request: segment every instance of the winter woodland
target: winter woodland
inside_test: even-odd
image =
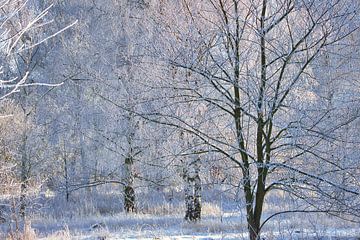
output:
[[[360,239],[360,2],[356,0],[0,0],[0,239],[15,240],[54,239],[290,239]]]

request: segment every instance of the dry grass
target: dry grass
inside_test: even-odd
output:
[[[185,206],[181,205],[176,205],[169,203],[160,203],[162,204],[152,205],[154,206],[147,205],[143,206],[139,209],[139,213],[145,214],[158,215],[156,216],[166,215],[183,214],[185,210]]]
[[[31,226],[31,222],[26,222],[24,226],[24,230],[22,231],[12,231],[7,235],[6,240],[36,240],[38,239],[36,234],[34,230]]]
[[[222,213],[221,209],[218,205],[213,203],[205,202],[202,206],[202,215],[205,216],[215,216],[219,217]]]
[[[60,231],[58,231],[46,237],[47,240],[71,240],[72,238],[71,234],[70,233],[68,228],[65,229]]]
[[[141,207],[142,208],[138,211],[143,214],[149,214],[158,216],[171,215],[183,215],[185,211],[185,207],[184,204],[180,204],[162,203],[157,205],[149,206],[149,205]],[[220,208],[217,204],[205,202],[202,205],[202,216],[220,216],[221,214],[221,210]]]

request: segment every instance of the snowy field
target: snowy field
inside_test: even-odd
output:
[[[39,239],[44,240],[92,240],[125,239],[190,239],[206,240],[217,239],[225,239],[229,240],[242,239],[247,240],[248,236],[244,210],[242,203],[233,201],[229,195],[218,192],[204,192],[202,207],[202,220],[196,223],[185,222],[184,217],[185,206],[182,197],[182,191],[173,195],[174,199],[170,201],[167,196],[156,193],[138,195],[138,212],[133,214],[125,214],[122,208],[121,191],[110,191],[111,188],[104,187],[92,192],[86,199],[81,193],[75,194],[69,203],[60,195],[37,200],[33,202],[34,213],[29,218],[30,226],[27,231],[30,237],[25,240]],[[299,213],[280,215],[273,218],[264,227],[262,237],[267,240],[303,239],[310,240],[320,239],[339,240],[360,240],[360,225],[353,223],[347,222],[337,218],[319,214],[307,214]],[[278,195],[269,198],[263,217],[268,217],[271,213],[289,207],[289,201],[285,199],[279,199]],[[10,231],[8,222],[0,225],[0,240],[6,239]],[[15,230],[16,220],[11,218],[11,211],[8,216],[12,223],[11,228]],[[25,229],[19,221],[20,229]],[[281,207],[278,203],[282,201]]]
[[[47,240],[93,240],[116,239],[188,239],[210,240],[213,239],[248,239],[244,215],[234,210],[221,211],[217,205],[205,203],[203,209],[204,213],[201,221],[197,223],[190,223],[183,220],[183,215],[178,212],[178,208],[173,208],[174,214],[167,213],[157,214],[156,213],[148,214],[143,213],[131,214],[119,213],[106,216],[75,216],[58,218],[35,216],[31,221],[31,233],[36,239]],[[263,239],[274,239],[278,240],[293,239],[307,239],[356,240],[360,239],[360,228],[355,224],[348,223],[335,218],[331,218],[321,215],[294,215],[275,218],[266,225],[262,235]],[[3,239],[8,228],[3,224],[0,239]]]
[[[42,209],[43,213],[34,215],[31,220],[30,236],[29,240],[37,239],[46,240],[93,240],[116,239],[147,239],[151,240],[160,239],[196,239],[200,240],[223,239],[248,239],[246,228],[245,217],[241,209],[235,204],[229,202],[219,203],[219,201],[203,202],[203,210],[202,221],[195,223],[190,223],[183,220],[183,204],[179,201],[172,204],[167,204],[158,200],[158,204],[154,203],[151,207],[141,206],[141,213],[131,214],[124,214],[116,203],[117,195],[113,195],[99,205],[102,201],[88,199],[67,205],[60,201],[54,201],[50,209]],[[276,217],[265,226],[262,236],[265,240],[307,239],[356,240],[360,239],[360,229],[358,225],[322,215],[313,215],[295,214]],[[2,224],[0,239],[4,239],[9,230],[9,224]],[[275,207],[270,205],[265,216]]]
[[[225,213],[222,220],[214,216],[204,217],[202,221],[198,223],[187,223],[183,221],[182,216],[161,216],[141,214],[131,215],[125,215],[121,214],[114,216],[83,219],[77,219],[67,222],[49,222],[45,227],[42,223],[35,221],[32,226],[38,232],[44,233],[39,235],[39,239],[72,239],[85,240],[108,239],[195,239],[203,240],[220,239],[248,239],[244,221],[240,215]],[[316,224],[300,219],[283,219],[275,221],[271,226],[266,229],[263,234],[264,239],[327,239],[356,240],[360,239],[360,229],[353,225],[346,226],[346,224],[339,227],[332,227],[330,222]],[[322,219],[316,219],[317,222]]]

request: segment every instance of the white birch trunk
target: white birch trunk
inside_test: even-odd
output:
[[[201,218],[201,190],[200,167],[200,160],[201,159],[197,158],[184,168],[183,172],[183,176],[185,185],[184,187],[185,199],[186,211],[185,216],[185,220],[190,221],[199,221]]]

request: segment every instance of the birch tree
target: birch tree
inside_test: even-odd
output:
[[[103,5],[101,1],[86,1],[80,7],[76,1],[69,5],[78,8],[75,14],[67,8],[69,16],[75,15],[81,19],[82,25],[74,29],[75,41],[64,41],[64,47],[70,59],[64,59],[68,66],[65,70],[65,77],[80,89],[79,97],[82,99],[78,109],[86,118],[82,117],[81,124],[87,121],[94,116],[88,112],[96,112],[102,120],[98,122],[96,127],[88,123],[80,135],[88,139],[85,145],[85,155],[92,155],[89,145],[96,144],[104,149],[102,157],[107,161],[102,161],[101,165],[106,165],[107,171],[86,183],[80,184],[74,183],[74,189],[81,188],[86,188],[112,182],[120,185],[123,191],[124,211],[129,212],[135,211],[135,195],[137,175],[137,169],[141,164],[144,148],[150,144],[142,140],[144,136],[140,125],[145,125],[130,111],[126,111],[119,105],[125,105],[129,108],[134,110],[137,97],[139,93],[138,80],[143,72],[139,67],[139,60],[142,56],[141,43],[141,36],[145,31],[141,20],[147,4],[136,1],[110,1],[108,5]],[[86,169],[91,165],[87,156],[87,162],[81,166]],[[95,104],[94,108],[89,107],[92,100]],[[88,15],[88,8],[91,9],[91,15]],[[110,160],[114,165],[106,164]],[[98,21],[93,21],[95,16]]]

